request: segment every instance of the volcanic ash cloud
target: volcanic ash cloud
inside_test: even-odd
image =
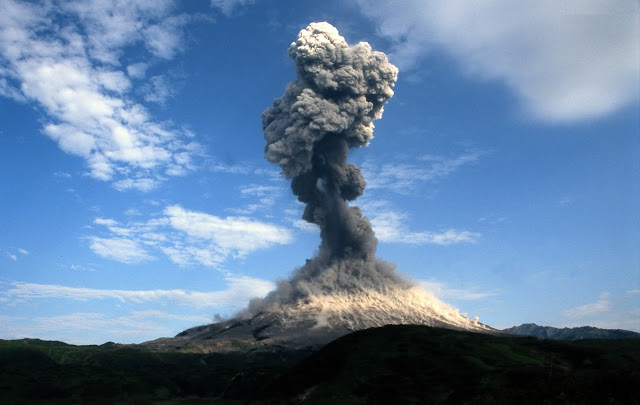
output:
[[[362,194],[366,184],[358,167],[347,162],[349,149],[368,145],[373,136],[373,120],[381,118],[384,104],[393,96],[393,87],[397,79],[398,69],[389,63],[385,54],[373,51],[368,43],[362,42],[350,47],[332,24],[321,22],[311,24],[300,32],[287,51],[295,63],[296,79],[288,84],[282,96],[263,112],[262,120],[266,145],[265,156],[268,161],[280,166],[284,175],[291,180],[292,191],[305,206],[303,219],[319,226],[322,240],[317,255],[296,271],[289,280],[279,282],[277,289],[263,299],[254,300],[248,310],[249,315],[265,311],[276,311],[285,307],[291,308],[315,302],[320,296],[324,312],[333,300],[340,303],[340,314],[352,307],[362,308],[364,301],[378,307],[383,297],[398,299],[398,293],[403,291],[415,295],[416,288],[395,273],[395,265],[375,258],[377,241],[369,221],[358,208],[347,204]],[[412,321],[404,316],[406,324]]]

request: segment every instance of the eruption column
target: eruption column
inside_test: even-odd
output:
[[[280,282],[277,290],[261,301],[259,305],[273,305],[313,295],[339,291],[347,292],[365,288],[383,291],[387,285],[406,285],[405,281],[395,274],[393,266],[375,258],[377,241],[367,218],[363,217],[358,207],[351,207],[346,203],[362,195],[366,184],[358,167],[347,162],[349,148],[367,146],[373,135],[373,120],[382,117],[383,106],[393,95],[392,89],[397,78],[398,69],[389,63],[385,54],[373,51],[368,43],[361,42],[351,47],[332,25],[322,22],[311,24],[300,32],[289,48],[289,56],[294,60],[297,78],[288,84],[283,95],[262,113],[262,122],[266,141],[265,156],[267,160],[280,166],[284,175],[291,180],[291,187],[298,200],[306,204],[302,218],[319,226],[322,240],[318,254],[297,271],[290,280]]]

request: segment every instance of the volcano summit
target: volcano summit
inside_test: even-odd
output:
[[[316,255],[295,271],[290,279],[279,281],[276,289],[263,298],[255,299],[234,319],[217,324],[190,329],[177,336],[177,344],[206,340],[220,343],[231,340],[303,346],[310,343],[323,343],[354,330],[390,324],[417,324],[478,331],[492,331],[488,327],[468,318],[397,274],[393,264],[376,258],[377,241],[370,223],[358,207],[347,204],[363,194],[366,184],[358,166],[347,162],[349,149],[368,145],[373,136],[373,120],[381,118],[384,104],[392,97],[398,69],[389,63],[385,54],[374,51],[368,43],[362,42],[350,47],[332,24],[321,22],[311,24],[300,32],[287,51],[295,63],[296,79],[287,85],[283,95],[262,113],[262,123],[266,142],[265,157],[269,162],[279,165],[285,178],[291,179],[292,191],[305,206],[303,219],[319,227],[322,242]]]

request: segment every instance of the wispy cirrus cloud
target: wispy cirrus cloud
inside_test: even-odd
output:
[[[369,199],[365,199],[359,202],[367,216],[370,220],[376,237],[380,242],[387,243],[397,243],[413,245],[423,245],[432,244],[444,246],[465,243],[475,243],[483,236],[479,233],[470,231],[451,228],[434,231],[418,231],[410,229],[409,224],[409,216],[405,213],[393,208],[391,204],[384,200],[379,200],[373,201]]]
[[[475,243],[481,236],[481,234],[465,230],[447,229],[439,231],[413,231],[408,228],[407,221],[408,215],[395,211],[387,211],[374,214],[371,218],[372,225],[377,238],[380,242],[400,243],[414,245],[434,244],[443,246],[462,243]]]
[[[283,193],[283,186],[277,186],[258,184],[251,184],[240,187],[240,191],[242,199],[252,200],[253,202],[241,208],[229,209],[233,212],[242,215],[247,215],[260,210],[268,209],[274,206],[277,198],[281,197]]]
[[[59,340],[73,344],[101,344],[108,341],[114,341],[120,343],[137,343],[163,336],[175,335],[180,330],[197,325],[210,323],[212,319],[203,315],[193,314],[178,314],[155,310],[139,310],[116,316],[103,313],[87,312],[74,312],[67,314],[36,317],[32,319],[27,319],[16,317],[0,317],[3,323],[5,336],[16,339],[31,337],[52,340]]]
[[[5,253],[7,257],[13,261],[18,261],[20,257],[26,256],[30,254],[26,249],[20,248],[9,248]]]
[[[422,280],[417,282],[421,287],[431,292],[439,298],[444,299],[450,299],[467,301],[472,300],[479,300],[498,295],[499,293],[493,290],[489,291],[483,291],[480,287],[462,288],[451,288],[445,283],[432,280]]]
[[[212,8],[220,10],[224,15],[229,16],[233,14],[237,10],[243,6],[253,4],[255,0],[210,0],[210,4]]]
[[[91,237],[90,249],[100,256],[128,264],[138,263],[152,259],[152,256],[135,240],[120,238],[119,237],[109,238]]]
[[[242,216],[220,217],[206,213],[186,209],[178,205],[173,205],[165,208],[160,216],[148,220],[123,223],[111,218],[95,218],[94,224],[104,227],[108,232],[88,237],[91,249],[100,256],[128,264],[151,260],[161,253],[178,265],[185,266],[196,264],[214,267],[218,266],[231,257],[240,258],[257,250],[292,242],[292,235],[288,229]]]
[[[163,179],[185,173],[195,167],[194,161],[201,153],[201,148],[190,133],[153,119],[133,93],[134,81],[143,79],[143,69],[125,69],[120,60],[126,46],[140,46],[147,50],[147,56],[170,59],[183,48],[182,31],[190,16],[173,14],[173,2],[164,0],[150,3],[145,1],[114,2],[86,1],[28,3],[9,0],[0,3],[0,95],[24,102],[35,102],[46,115],[42,131],[65,152],[85,159],[90,177],[104,181],[111,181],[118,190],[152,190]]]
[[[413,163],[390,163],[379,165],[369,161],[363,162],[362,167],[363,174],[367,182],[367,190],[378,190],[393,191],[402,194],[409,194],[415,191],[417,184],[426,182],[430,182],[442,179],[458,170],[463,166],[477,161],[486,153],[475,149],[453,157],[447,157],[431,155],[426,155],[419,158],[417,162]]]
[[[564,311],[564,317],[571,319],[578,319],[591,318],[596,317],[612,310],[613,306],[612,302],[608,299],[610,295],[608,292],[603,292],[600,296],[599,300],[595,302],[586,304],[576,307],[568,309]]]
[[[399,2],[387,0],[356,0],[363,14],[378,23],[378,33],[392,41],[394,47],[389,59],[403,70],[419,70],[418,63],[434,50],[443,50],[453,56],[468,76],[501,81],[518,95],[526,111],[534,117],[549,121],[571,121],[601,117],[611,113],[638,100],[638,87],[640,83],[640,66],[637,39],[640,34],[640,8],[634,0],[556,2],[552,0],[451,2],[431,2],[412,0]]]
[[[562,314],[565,325],[569,327],[575,327],[587,325],[603,328],[612,329],[620,329],[640,332],[640,311],[639,302],[636,295],[640,293],[640,290],[629,290],[621,294],[612,294],[606,291],[601,293],[598,300],[582,305],[565,310]]]
[[[246,217],[230,217],[222,218],[208,214],[184,209],[180,206],[171,206],[166,208],[164,212],[167,216],[170,224],[174,229],[184,232],[191,237],[202,240],[209,241],[217,247],[224,251],[232,251],[241,256],[258,249],[262,249],[277,244],[289,243],[292,239],[289,231],[284,228],[250,219]]]

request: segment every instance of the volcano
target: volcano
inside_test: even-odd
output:
[[[173,338],[163,338],[144,343],[144,346],[161,349],[203,352],[217,352],[255,350],[271,350],[275,348],[283,348],[296,350],[319,347],[337,338],[358,330],[392,324],[410,324],[486,333],[499,333],[494,329],[481,323],[476,319],[470,319],[418,286],[410,286],[405,288],[393,288],[383,292],[371,290],[367,291],[334,293],[310,296],[280,307],[277,311],[252,314],[247,311],[231,319],[222,322],[196,327],[183,331]]]
[[[466,317],[395,272],[395,264],[376,258],[377,240],[369,221],[352,202],[363,194],[366,184],[360,169],[348,161],[349,149],[368,146],[373,137],[373,121],[382,117],[383,107],[392,96],[399,69],[390,63],[384,53],[375,51],[365,42],[350,46],[330,23],[310,23],[289,47],[288,54],[295,63],[296,78],[287,85],[282,96],[262,113],[266,160],[281,167],[283,177],[290,179],[292,191],[305,206],[302,219],[319,227],[322,241],[316,255],[295,271],[289,279],[279,281],[276,289],[263,298],[254,299],[247,308],[231,320],[186,330],[172,339],[161,339],[148,344],[160,347],[198,346],[202,350],[225,350],[240,347],[280,346],[298,348],[322,344],[352,331],[391,324],[415,324],[475,331],[493,331],[489,327]]]

